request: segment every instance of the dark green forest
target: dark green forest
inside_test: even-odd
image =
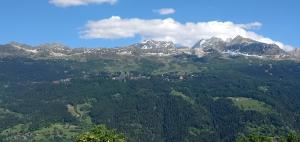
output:
[[[79,134],[87,131],[99,124],[103,124],[119,133],[123,134],[128,142],[238,142],[249,141],[263,137],[271,141],[283,141],[282,137],[288,137],[291,132],[296,135],[300,130],[300,62],[285,60],[269,60],[240,57],[225,58],[211,57],[199,57],[187,55],[180,56],[155,58],[149,57],[106,57],[84,61],[70,60],[42,60],[22,58],[6,58],[0,59],[0,141],[7,142],[24,142],[31,141],[54,142],[65,142],[74,141]]]

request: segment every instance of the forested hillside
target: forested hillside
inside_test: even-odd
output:
[[[196,142],[229,142],[249,136],[254,133],[274,139],[283,136],[287,136],[290,131],[300,132],[300,62],[288,60],[272,60],[238,56],[225,58],[214,56],[197,57],[192,55],[179,55],[167,57],[137,57],[133,56],[92,58],[85,60],[43,59],[37,59],[10,57],[0,59],[0,141],[10,142],[44,141],[48,142],[67,141],[74,141],[77,135],[90,129],[99,124],[103,124],[123,134],[129,142],[181,142],[185,141]]]

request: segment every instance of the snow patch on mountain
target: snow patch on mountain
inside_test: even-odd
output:
[[[27,52],[34,53],[36,54],[37,53],[39,52],[35,49],[27,49],[23,47],[18,45],[12,44],[13,47]]]

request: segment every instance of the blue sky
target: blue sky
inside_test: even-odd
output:
[[[43,43],[56,42],[62,43],[74,47],[112,47],[126,45],[139,41],[146,36],[147,38],[152,37],[160,39],[163,36],[169,35],[154,35],[140,30],[136,32],[136,36],[132,37],[112,38],[101,38],[105,35],[99,35],[93,38],[82,38],[82,32],[87,30],[85,27],[88,21],[97,21],[105,19],[109,20],[113,16],[119,16],[122,24],[124,19],[128,19],[128,21],[133,18],[143,20],[147,23],[154,19],[159,19],[163,20],[171,17],[174,21],[183,25],[186,23],[193,23],[215,21],[224,22],[229,21],[236,25],[258,22],[263,25],[259,28],[250,28],[246,31],[252,31],[259,35],[296,47],[300,47],[300,42],[299,38],[300,30],[300,19],[299,15],[300,11],[300,1],[296,0],[119,0],[113,4],[104,3],[100,4],[91,3],[87,5],[83,5],[64,7],[59,6],[49,3],[50,0],[1,0],[0,9],[0,45],[11,41],[15,41],[35,45]],[[169,15],[160,15],[157,11],[162,8],[173,8],[176,12]],[[126,27],[123,27],[126,33]],[[107,32],[104,34],[112,34]],[[175,40],[182,40],[177,38]]]

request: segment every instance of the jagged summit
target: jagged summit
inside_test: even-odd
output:
[[[202,39],[195,44],[192,48],[194,49],[197,48],[201,48],[205,51],[210,51],[214,50],[218,51],[222,51],[225,46],[226,46],[226,42],[221,39],[222,38],[213,37],[212,38],[206,39]]]
[[[140,43],[134,45],[142,49],[155,49],[162,48],[167,49],[172,48],[176,48],[175,44],[173,42],[169,41],[161,41],[149,40],[145,40]]]
[[[236,44],[249,44],[258,42],[254,40],[249,38],[245,38],[239,35],[237,36],[231,40],[228,41],[228,43],[233,45]]]
[[[74,50],[70,48],[65,45],[58,43],[45,43],[47,44],[42,44],[36,47],[37,50],[44,55],[57,56],[65,56],[71,54],[72,54],[73,51]]]

